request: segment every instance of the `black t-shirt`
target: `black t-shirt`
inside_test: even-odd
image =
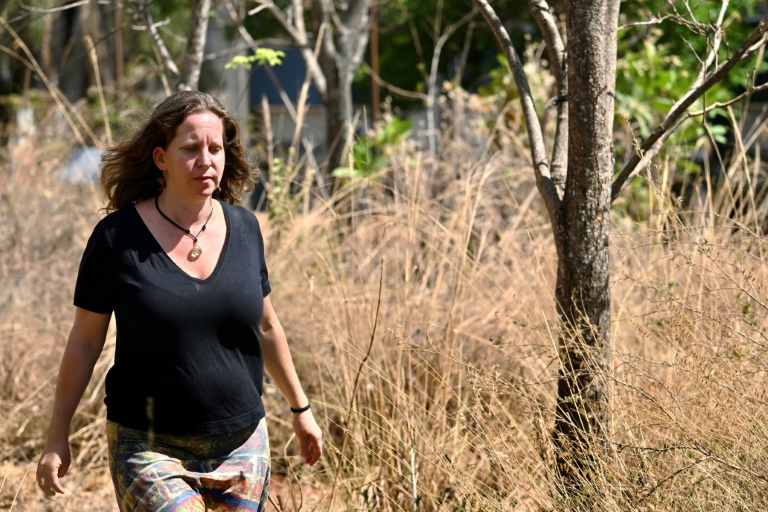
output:
[[[133,206],[112,213],[99,222],[89,240],[82,259],[75,289],[74,305],[98,313],[115,313],[117,332],[115,359],[106,379],[107,418],[130,428],[180,435],[209,435],[235,431],[259,422],[265,414],[261,398],[263,386],[263,361],[259,330],[264,298],[270,291],[262,237],[256,216],[245,209],[220,202],[228,228],[220,258],[212,274],[204,281],[190,276],[174,263],[157,242]]]

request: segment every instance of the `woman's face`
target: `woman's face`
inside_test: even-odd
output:
[[[158,168],[164,172],[167,192],[186,198],[193,199],[206,198],[212,195],[221,182],[225,164],[225,153],[223,137],[223,124],[220,118],[211,112],[204,112],[190,115],[177,127],[175,136],[166,148],[156,147],[153,151],[153,158]]]

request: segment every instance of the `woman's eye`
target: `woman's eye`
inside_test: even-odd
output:
[[[215,146],[210,148],[210,152],[215,154],[220,152],[224,149],[223,148]]]

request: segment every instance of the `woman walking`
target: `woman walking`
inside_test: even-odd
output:
[[[106,380],[107,432],[111,474],[121,511],[264,511],[269,487],[269,449],[264,407],[261,398],[265,368],[289,403],[301,454],[309,465],[316,463],[322,452],[321,434],[295,371],[286,338],[268,295],[271,291],[259,224],[253,213],[234,205],[253,184],[252,168],[244,159],[237,124],[218,100],[205,93],[188,91],[175,94],[160,103],[139,131],[105,153],[101,180],[110,213],[96,225],[82,257],[74,294],[75,318],[62,360],[47,441],[37,469],[37,483],[47,496],[64,492],[59,480],[66,472],[70,462],[68,427],[103,347],[110,319],[114,312],[117,334],[115,358]]]

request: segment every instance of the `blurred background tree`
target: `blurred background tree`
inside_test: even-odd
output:
[[[162,87],[162,65],[138,14],[129,4],[88,2],[69,0],[53,3],[42,0],[31,0],[25,3],[12,1],[0,8],[0,13],[39,62],[43,71],[72,103],[88,97],[89,87],[95,85],[94,65],[88,54],[87,38],[93,41],[104,92],[118,100]],[[666,0],[641,0],[622,4],[617,81],[617,114],[634,120],[631,128],[640,138],[646,135],[685,86],[685,78],[699,68],[708,46],[707,26],[699,20],[715,20],[720,2],[670,2]],[[425,2],[414,0],[384,0],[376,3],[376,21],[381,42],[378,49],[379,77],[384,86],[384,98],[396,109],[420,108],[425,106],[436,43],[447,29],[467,15],[469,8],[464,0]],[[503,83],[507,64],[497,59],[497,51],[486,27],[477,16],[457,26],[444,42],[436,66],[439,84],[447,80],[465,89],[487,95],[503,92],[505,102],[516,98],[513,82]],[[180,63],[186,47],[191,4],[162,0],[134,3],[147,7],[173,60]],[[43,88],[43,84],[7,29],[0,31],[0,96]],[[500,0],[493,7],[514,36],[513,44],[522,52],[538,31],[524,0]],[[733,0],[730,18],[723,22],[730,37],[739,40],[748,33],[756,15],[767,3],[759,0]],[[295,45],[271,16],[243,16],[242,23],[249,34],[256,34],[259,44]],[[739,88],[744,89],[752,78],[743,64],[696,105],[720,101]],[[370,105],[372,86],[370,53],[354,75],[354,103]],[[691,120],[676,136],[675,142],[695,145],[707,131],[701,124]],[[234,25],[222,9],[210,13],[230,26],[227,32],[233,47],[245,47]],[[711,127],[710,134],[723,144],[728,138],[722,122]],[[550,3],[562,23],[563,1]],[[729,52],[729,41],[724,41],[717,57],[722,60]],[[258,4],[235,1],[235,7],[244,10]],[[292,3],[284,0],[273,5],[285,11]],[[204,76],[204,87],[216,87],[216,81]],[[711,120],[725,113],[716,110],[707,117]],[[312,34],[310,14],[306,13],[308,25]],[[541,56],[542,65],[548,65],[546,55]],[[692,29],[703,37],[690,37]]]

